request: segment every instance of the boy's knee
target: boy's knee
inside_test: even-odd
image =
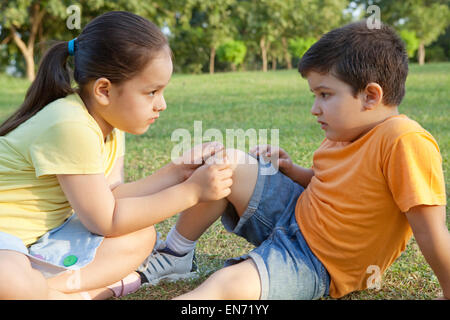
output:
[[[234,273],[232,268],[224,268],[217,271],[211,276],[211,280],[216,284],[216,288],[218,288],[223,299],[228,299],[235,296],[235,292],[239,287],[239,281],[240,277]]]
[[[260,295],[260,288],[259,277],[256,270],[251,270],[251,275],[247,271],[247,266],[251,262],[247,260],[239,264],[221,269],[214,274],[213,275],[214,279],[213,280],[217,285],[216,287],[220,290],[223,299],[258,299]],[[256,272],[256,276],[252,273]]]
[[[233,170],[240,165],[252,165],[257,164],[257,160],[251,156],[247,153],[237,149],[227,148],[223,152],[219,152],[206,160],[207,163],[213,162],[218,163],[222,163],[224,154],[225,156],[226,154],[227,162],[231,164]]]
[[[233,164],[234,168],[235,168],[240,165],[254,165],[258,163],[256,159],[245,152],[237,149],[226,149],[227,159]]]

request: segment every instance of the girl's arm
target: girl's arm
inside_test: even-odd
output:
[[[111,173],[107,176],[107,180],[108,184],[109,185],[111,190],[114,190],[119,185],[124,183],[124,156],[120,156],[122,157],[117,158]]]
[[[216,200],[226,197],[230,193],[232,171],[229,164],[212,164],[200,166],[188,180],[152,194],[122,198],[116,199],[103,174],[75,175],[56,175],[61,187],[73,209],[78,215],[81,221],[90,232],[112,237],[130,233],[155,224],[191,207],[200,202]],[[166,178],[161,174],[153,178],[159,185],[164,184],[156,180]]]
[[[142,196],[154,193],[162,190],[182,182],[185,180],[181,170],[171,163],[159,169],[151,175],[136,181],[127,183],[124,183],[124,157],[122,156],[117,159],[111,173],[107,178],[107,182],[115,198],[136,197]]]
[[[136,181],[132,182],[113,185],[112,192],[116,199],[128,197],[136,197],[148,195],[162,190],[180,183],[185,180],[181,170],[180,170],[172,163],[170,163],[159,169],[151,175]]]
[[[185,153],[178,159],[159,169],[151,175],[133,182],[124,183],[124,162],[123,157],[118,158],[111,174],[108,178],[109,183],[116,199],[128,197],[137,197],[152,194],[180,183],[188,179],[191,175],[205,160],[214,155],[223,149],[223,145],[217,142],[210,142],[198,145]]]

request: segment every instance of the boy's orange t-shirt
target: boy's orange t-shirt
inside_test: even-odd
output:
[[[336,298],[341,297],[353,291],[366,289],[374,284],[373,279],[384,272],[404,250],[412,233],[405,214],[410,208],[419,205],[446,205],[445,185],[439,148],[434,138],[415,121],[410,119],[405,115],[396,115],[387,119],[353,142],[336,142],[325,139],[315,152],[313,158],[314,177],[299,198],[296,207],[296,220],[311,250],[324,265],[330,274],[330,296]]]

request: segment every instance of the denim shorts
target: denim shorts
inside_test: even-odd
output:
[[[10,250],[20,252],[28,257],[33,268],[39,270],[47,278],[55,276],[68,270],[77,270],[87,265],[94,259],[97,249],[103,241],[104,237],[90,232],[83,225],[75,213],[62,224],[62,225],[51,230],[38,239],[38,241],[34,243],[27,248],[22,241],[22,240],[15,236],[4,232],[0,232],[0,250]]]
[[[262,167],[267,165],[259,161],[257,182],[248,206],[240,219],[231,203],[222,216],[222,223],[227,230],[243,237],[256,246],[254,250],[243,256],[227,260],[225,266],[231,265],[242,261],[251,258],[256,265],[261,281],[261,300],[283,299],[304,300],[318,299],[329,294],[330,277],[324,266],[311,251],[302,234],[295,217],[295,209],[298,198],[305,189],[280,172],[270,175],[262,174]]]

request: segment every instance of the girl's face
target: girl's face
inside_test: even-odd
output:
[[[107,114],[103,114],[104,119],[114,127],[126,132],[139,135],[145,133],[153,122],[154,123],[159,116],[161,111],[165,110],[167,106],[163,94],[163,92],[171,77],[173,69],[170,53],[166,49],[155,55],[140,73],[131,79],[119,85],[111,85],[116,90],[111,90],[110,103]]]

